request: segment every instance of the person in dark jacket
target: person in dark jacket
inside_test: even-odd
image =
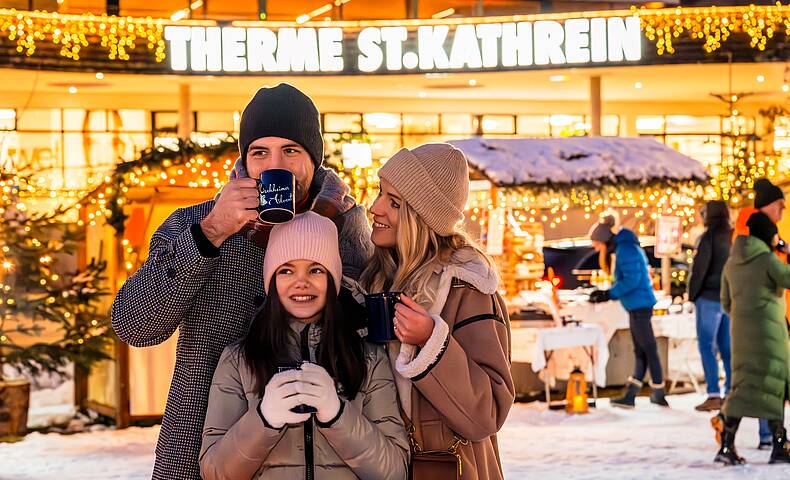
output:
[[[773,446],[769,463],[790,463],[784,425],[784,409],[786,400],[790,397],[790,352],[787,325],[784,318],[784,290],[790,287],[790,266],[778,259],[772,251],[778,241],[778,228],[765,213],[757,212],[748,219],[749,236],[739,235],[736,239],[722,275],[721,297],[722,307],[732,316],[732,359],[733,377],[732,390],[726,399],[720,415],[712,420],[724,422],[720,448],[713,461],[727,465],[736,465],[746,463],[735,451],[735,438],[741,419],[745,417],[767,419],[773,434]]]
[[[724,201],[708,201],[703,214],[706,229],[699,239],[688,284],[688,299],[695,304],[698,344],[707,386],[708,399],[694,408],[698,411],[709,411],[720,410],[722,403],[717,352],[721,357],[726,377],[724,394],[730,393],[731,381],[730,320],[728,315],[723,312],[720,301],[722,271],[729,255],[732,234],[728,206]]]
[[[147,261],[120,288],[112,305],[111,316],[113,328],[121,340],[137,348],[163,343],[179,330],[175,367],[156,449],[153,479],[174,480],[200,480],[199,457],[204,420],[212,377],[221,354],[226,347],[246,334],[254,312],[266,300],[261,273],[270,227],[255,221],[259,201],[255,178],[265,169],[282,168],[292,171],[296,178],[297,212],[313,211],[329,218],[337,225],[344,274],[357,279],[371,254],[370,229],[364,209],[348,195],[349,189],[336,174],[322,166],[323,148],[319,114],[310,97],[290,85],[281,84],[274,87],[260,89],[244,110],[240,124],[239,147],[240,156],[230,180],[217,198],[174,211],[152,235]]]
[[[613,253],[615,258],[614,282],[610,290],[596,290],[590,296],[590,301],[595,303],[618,299],[629,316],[629,325],[634,346],[635,366],[633,375],[629,378],[627,387],[623,396],[612,401],[613,406],[631,408],[635,407],[635,398],[642,387],[645,374],[649,368],[651,376],[651,402],[658,405],[668,407],[665,396],[663,372],[658,353],[657,345],[651,322],[652,310],[656,300],[648,270],[647,257],[633,231],[623,228],[615,234],[616,218],[612,215],[606,215],[591,230],[590,236],[594,248],[599,252],[603,269],[608,272]]]

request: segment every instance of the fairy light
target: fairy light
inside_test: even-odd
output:
[[[790,6],[783,6],[778,2],[773,6],[749,6],[662,9],[654,10],[632,7],[632,11],[638,15],[645,35],[649,40],[655,42],[658,55],[675,53],[674,41],[683,35],[695,41],[701,41],[706,52],[711,53],[719,49],[735,32],[749,35],[751,47],[762,51],[766,49],[767,41],[780,32],[784,31],[785,35],[790,35]]]
[[[165,59],[166,44],[163,36],[164,26],[171,22],[161,19],[141,18],[88,15],[66,15],[55,13],[37,12],[24,12],[11,9],[0,9],[0,34],[16,44],[17,53],[32,56],[43,43],[58,49],[61,56],[76,61],[80,60],[82,51],[90,47],[99,47],[105,51],[108,59],[126,61],[131,60],[130,51],[143,48],[154,54],[154,60],[158,63]]]

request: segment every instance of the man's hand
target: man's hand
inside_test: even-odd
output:
[[[259,206],[259,197],[256,180],[249,178],[239,178],[230,181],[223,189],[212,210],[200,224],[204,234],[214,246],[219,247],[229,237],[237,232],[250,221],[256,221],[258,214],[255,209]]]

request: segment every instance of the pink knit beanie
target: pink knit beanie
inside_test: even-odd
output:
[[[469,192],[469,178],[466,158],[462,151],[447,143],[427,143],[412,149],[403,148],[392,156],[380,169],[378,173],[379,177],[389,182],[402,197],[416,212],[421,219],[434,231],[442,236],[449,236],[453,234],[458,223],[464,219],[464,211]]]
[[[339,292],[342,275],[342,264],[339,251],[338,236],[337,228],[331,220],[311,211],[295,216],[292,221],[274,226],[271,232],[264,258],[263,271],[264,288],[267,294],[271,279],[278,267],[290,261],[297,260],[308,260],[319,263],[327,269],[334,282],[337,292]]]

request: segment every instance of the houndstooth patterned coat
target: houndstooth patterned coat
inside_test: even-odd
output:
[[[120,338],[132,346],[141,347],[156,345],[166,340],[179,328],[175,368],[156,450],[156,459],[152,478],[167,480],[200,480],[198,457],[211,380],[219,358],[224,348],[244,335],[256,309],[264,300],[262,273],[264,250],[241,234],[234,234],[221,245],[219,257],[208,258],[201,255],[191,229],[192,225],[200,222],[212,209],[214,200],[177,210],[157,229],[151,240],[148,260],[119,290],[111,310],[113,327]],[[372,251],[370,228],[363,207],[357,205],[346,211],[336,222],[340,227],[340,246],[344,274],[357,279]]]

